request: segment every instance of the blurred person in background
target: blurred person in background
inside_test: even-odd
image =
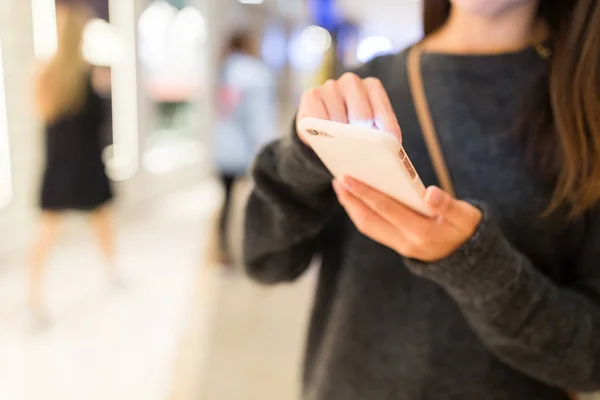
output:
[[[219,115],[216,127],[215,148],[215,161],[225,192],[225,199],[220,216],[218,237],[221,262],[226,265],[231,265],[233,259],[227,231],[231,205],[232,190],[236,181],[246,175],[250,164],[261,146],[276,137],[277,125],[276,86],[274,74],[260,58],[260,49],[256,36],[250,31],[243,30],[233,34],[228,41],[221,68],[218,107],[219,105]]]
[[[600,56],[600,2],[587,0],[424,0],[426,38],[400,54],[378,57],[358,70],[305,93],[296,118],[311,117],[376,127],[398,136],[425,183],[445,183],[437,175],[425,142],[409,86],[408,61],[419,61],[425,92],[456,197],[433,185],[427,189],[425,199],[436,218],[425,217],[350,177],[332,180],[332,176],[296,131],[266,147],[257,158],[254,174],[255,185],[246,210],[245,259],[250,276],[266,284],[296,280],[318,254],[321,265],[306,350],[304,377],[304,399],[441,400],[569,399],[570,394],[600,390]]]
[[[58,234],[60,221],[65,211],[81,211],[90,213],[90,220],[108,268],[108,276],[113,282],[117,279],[111,221],[111,213],[107,205],[112,198],[112,191],[106,174],[101,155],[102,150],[99,142],[102,124],[106,120],[102,100],[92,87],[92,68],[85,60],[82,53],[82,40],[84,27],[90,16],[83,6],[59,4],[57,8],[58,47],[55,55],[40,68],[35,79],[36,110],[45,127],[46,158],[41,191],[41,232],[32,252],[29,279],[29,304],[35,324],[48,322],[43,306],[43,287],[44,265]]]

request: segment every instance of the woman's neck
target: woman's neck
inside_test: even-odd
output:
[[[537,18],[537,7],[533,4],[527,4],[507,11],[500,15],[492,17],[486,17],[467,12],[456,7],[453,7],[447,22],[436,32],[427,37],[424,42],[425,49],[430,51],[461,54],[495,54],[516,51],[523,49],[530,45],[539,43],[546,39],[547,33],[546,24]]]

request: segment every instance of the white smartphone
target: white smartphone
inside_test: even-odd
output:
[[[312,118],[304,118],[298,124],[300,133],[334,176],[339,178],[346,176],[354,178],[384,193],[425,216],[433,216],[425,202],[424,197],[426,189],[400,142],[393,134],[373,129]]]

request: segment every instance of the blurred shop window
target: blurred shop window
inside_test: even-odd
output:
[[[140,60],[142,69],[144,90],[148,94],[154,110],[150,130],[143,146],[142,164],[145,170],[151,173],[166,173],[201,162],[205,151],[200,140],[200,133],[209,119],[201,111],[207,108],[202,106],[208,101],[207,90],[208,58],[206,21],[202,9],[190,6],[185,0],[175,2],[154,1],[143,11],[138,22]]]

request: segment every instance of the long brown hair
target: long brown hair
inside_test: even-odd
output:
[[[546,21],[550,29],[550,43],[552,54],[548,75],[539,82],[523,117],[519,131],[526,148],[538,171],[553,180],[554,190],[546,215],[567,205],[571,217],[580,216],[600,201],[600,7],[598,0],[578,0],[566,1],[540,0],[538,15]],[[439,29],[447,20],[451,6],[449,0],[424,0],[424,32],[428,35]]]
[[[83,57],[82,44],[84,28],[89,16],[86,9],[81,6],[60,4],[57,7],[57,50],[55,55],[41,67],[37,75],[35,85],[35,94],[37,110],[41,118],[47,123],[51,122],[62,116],[75,113],[80,110],[85,101],[90,67]]]

